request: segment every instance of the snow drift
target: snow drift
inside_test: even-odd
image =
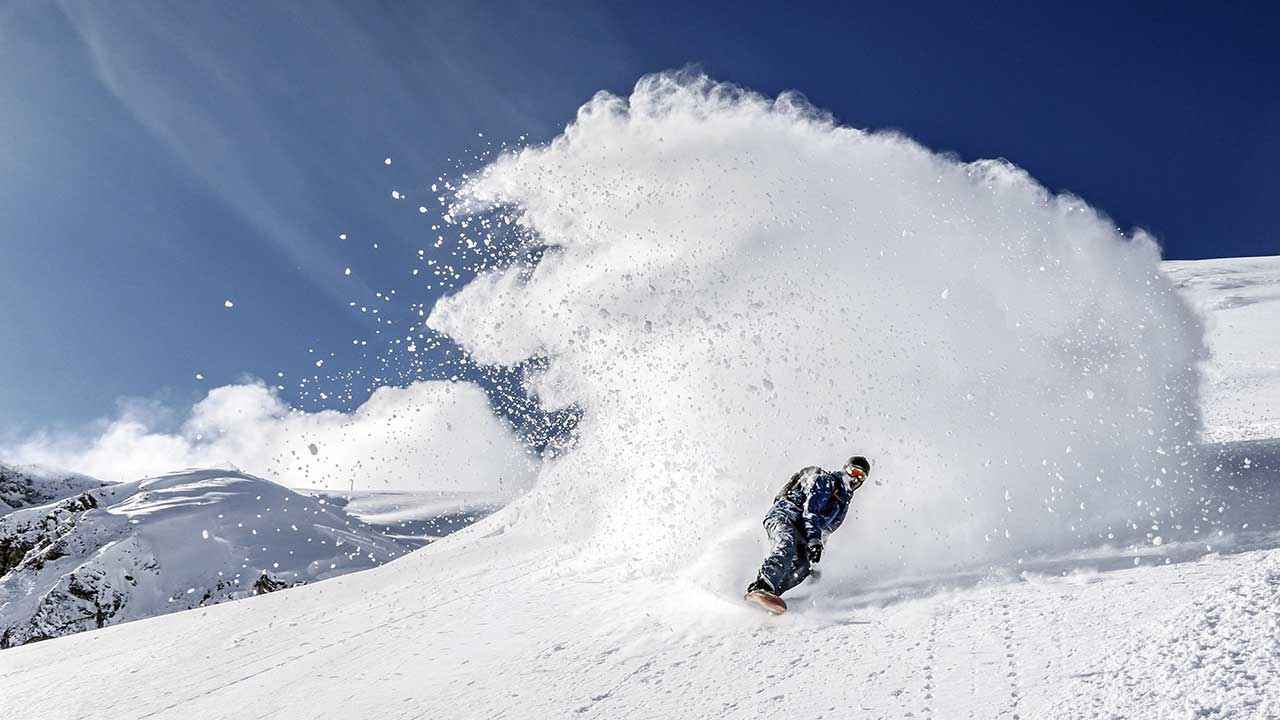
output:
[[[759,521],[781,481],[804,464],[835,466],[854,451],[871,456],[876,468],[825,563],[846,579],[949,568],[1025,551],[1093,543],[1113,530],[1172,521],[1191,482],[1183,471],[1198,423],[1198,363],[1204,356],[1202,325],[1158,269],[1159,247],[1145,232],[1124,233],[1076,196],[1052,194],[1006,161],[958,162],[896,134],[843,128],[792,93],[771,99],[689,73],[642,78],[628,99],[599,93],[553,143],[500,157],[465,185],[450,213],[477,244],[503,242],[480,234],[513,223],[524,244],[549,248],[537,263],[490,270],[436,306],[427,324],[454,337],[480,361],[505,365],[544,355],[550,366],[532,386],[547,408],[576,404],[586,411],[574,450],[542,468],[535,491],[508,515],[632,563],[637,570],[664,570],[696,561],[720,591],[743,584],[759,559]]]

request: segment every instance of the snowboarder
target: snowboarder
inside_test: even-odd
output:
[[[786,604],[779,596],[804,581],[812,573],[812,566],[820,562],[826,538],[840,526],[846,516],[852,495],[870,474],[870,463],[864,456],[852,456],[840,471],[828,472],[817,466],[807,467],[794,474],[778,494],[763,524],[774,546],[762,565],[756,580],[747,587],[746,599],[757,603],[773,614],[780,614],[786,610]]]

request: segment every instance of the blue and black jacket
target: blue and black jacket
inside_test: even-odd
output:
[[[775,498],[773,512],[784,514],[791,522],[801,526],[807,543],[822,542],[842,524],[847,514],[853,491],[846,479],[847,475],[840,471],[828,472],[816,466],[809,466],[795,473]]]

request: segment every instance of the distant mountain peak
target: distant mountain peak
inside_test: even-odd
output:
[[[385,535],[338,507],[260,478],[235,471],[206,469],[184,471],[127,483],[107,484],[81,477],[50,484],[39,478],[21,501],[76,485],[87,486],[82,492],[40,505],[13,510],[0,517],[0,648],[12,646],[170,612],[261,594],[383,564],[418,546]],[[26,475],[11,474],[12,486],[20,488]]]
[[[16,509],[42,505],[88,490],[101,487],[108,483],[83,474],[64,471],[39,465],[13,465],[0,462],[0,517]]]

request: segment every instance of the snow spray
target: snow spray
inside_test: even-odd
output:
[[[479,362],[512,365],[534,356],[548,359],[530,388],[547,408],[577,405],[584,412],[574,448],[542,467],[535,489],[521,502],[520,521],[658,574],[712,553],[747,579],[760,558],[742,539],[764,536],[758,525],[779,486],[803,465],[837,468],[852,453],[868,455],[876,468],[832,544],[823,568],[861,579],[960,567],[1026,552],[1098,543],[1108,531],[1175,508],[1189,490],[1185,466],[1198,423],[1198,363],[1205,355],[1201,323],[1158,270],[1159,246],[1140,229],[1127,235],[1078,197],[1050,192],[1006,161],[965,162],[931,151],[899,134],[844,128],[794,93],[769,98],[689,72],[645,76],[627,99],[600,92],[554,142],[501,156],[464,184],[450,217],[478,228],[506,220],[518,225],[537,260],[491,270],[437,304],[427,324],[456,338]]]

